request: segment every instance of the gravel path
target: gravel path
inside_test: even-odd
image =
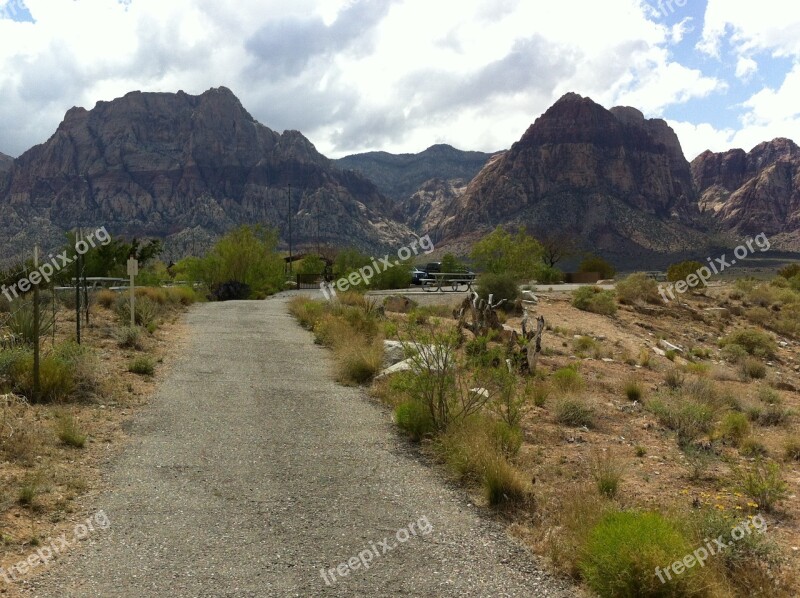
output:
[[[100,496],[93,508],[103,510],[112,524],[106,531],[99,529],[26,585],[26,595],[49,597],[179,597],[476,596],[485,597],[576,596],[576,591],[537,569],[528,553],[506,535],[501,525],[479,515],[462,492],[447,485],[440,474],[417,460],[393,430],[388,412],[367,400],[361,390],[342,387],[331,381],[328,355],[287,313],[285,296],[261,302],[234,302],[197,305],[187,316],[192,335],[187,348],[146,412],[133,424],[131,442],[109,468],[108,480],[115,491]]]

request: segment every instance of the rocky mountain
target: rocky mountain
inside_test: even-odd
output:
[[[71,108],[51,139],[19,156],[0,183],[0,238],[8,239],[0,255],[34,242],[61,242],[63,231],[76,226],[105,226],[113,234],[163,237],[169,248],[216,236],[241,223],[261,223],[278,228],[283,239],[287,239],[290,208],[294,245],[322,243],[354,245],[366,250],[392,245],[409,238],[408,229],[387,217],[393,205],[372,182],[353,172],[341,171],[297,131],[275,132],[253,119],[230,90],[221,87],[199,95],[133,92],[110,102],[100,102],[91,110]]]
[[[472,180],[484,166],[492,154],[458,150],[448,145],[441,144],[432,146],[420,153],[396,155],[384,152],[374,152],[352,155],[335,161],[340,168],[357,171],[375,183],[383,194],[395,200],[406,200],[414,194],[431,179],[450,180]]]
[[[428,233],[436,233],[430,228],[429,223],[437,223],[442,220],[447,209],[459,198],[463,195],[466,190],[468,182],[462,179],[456,179],[446,180],[435,178],[423,183],[418,190],[408,198],[399,203],[396,212],[405,224],[412,230],[424,230]]]
[[[606,109],[590,99],[571,93],[564,96],[542,115],[508,151],[493,158],[471,182],[463,195],[445,209],[441,218],[426,221],[426,230],[437,232],[434,236],[457,247],[498,225],[522,225],[535,234],[546,235],[556,231],[574,236],[584,248],[623,258],[648,253],[681,253],[707,244],[702,231],[709,225],[700,214],[690,168],[674,131],[663,120],[646,120],[639,110],[627,107]]]
[[[757,235],[763,232],[784,248],[800,251],[800,147],[789,139],[780,138],[758,145],[748,153],[739,148],[723,153],[704,152],[693,161],[691,166],[694,183],[700,194],[699,203],[701,209],[712,214],[722,227],[734,231],[740,235]]]
[[[10,170],[13,164],[14,159],[11,157],[0,152],[0,173],[6,172]]]

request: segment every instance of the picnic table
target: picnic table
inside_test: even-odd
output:
[[[471,292],[475,274],[462,272],[453,273],[429,272],[426,277],[420,280],[423,290],[429,292],[443,292],[450,291],[454,292],[458,291],[460,286],[466,285],[466,290]],[[450,287],[448,290],[442,287]]]

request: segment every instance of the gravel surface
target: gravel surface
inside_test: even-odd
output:
[[[215,303],[196,306],[187,316],[191,334],[185,355],[177,362],[149,408],[132,425],[130,445],[110,464],[107,479],[114,491],[99,496],[91,508],[104,510],[112,526],[94,533],[25,586],[26,595],[49,597],[189,597],[392,596],[569,597],[579,592],[540,570],[529,553],[505,532],[502,525],[479,513],[463,492],[447,485],[440,472],[419,461],[393,429],[389,412],[366,398],[362,390],[342,387],[331,381],[329,355],[288,315],[285,295],[267,301]],[[334,579],[320,570],[338,568]]]

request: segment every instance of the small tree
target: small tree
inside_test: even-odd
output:
[[[326,265],[324,260],[320,256],[313,254],[308,254],[302,261],[297,273],[309,275],[316,275],[322,273]]]
[[[616,273],[614,266],[609,262],[601,257],[589,254],[584,258],[579,267],[579,272],[595,272],[599,273],[602,279],[610,279],[614,277]]]
[[[465,266],[451,253],[447,253],[442,257],[441,264],[441,271],[446,273],[450,273],[459,272],[465,269]]]
[[[564,259],[573,255],[577,252],[577,248],[574,239],[570,236],[563,234],[550,234],[541,238],[541,243],[543,248],[542,259],[543,263],[551,268]]]
[[[520,227],[516,233],[512,234],[499,227],[474,245],[471,255],[477,269],[496,274],[508,274],[519,280],[532,278],[541,261],[543,250],[542,245],[534,238],[527,234],[524,227]]]
[[[689,276],[694,275],[704,267],[704,265],[696,261],[683,261],[669,266],[667,273],[667,278],[669,282],[685,281]],[[706,288],[705,282],[697,276],[694,277],[699,279],[697,283],[693,288],[696,289],[701,289]]]

